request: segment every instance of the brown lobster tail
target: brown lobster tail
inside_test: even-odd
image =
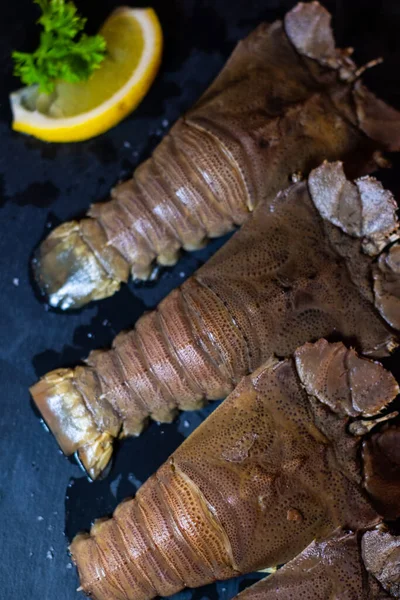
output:
[[[115,339],[111,351],[92,351],[87,360],[87,366],[57,370],[49,373],[31,388],[32,395],[47,424],[54,434],[63,452],[68,455],[77,452],[81,463],[92,478],[96,478],[105,467],[112,454],[112,443],[115,438],[140,434],[149,418],[162,422],[171,422],[179,410],[195,410],[201,408],[207,400],[213,400],[224,397],[232,390],[237,380],[250,369],[248,364],[236,364],[230,369],[225,356],[225,363],[215,354],[207,338],[207,329],[199,322],[196,312],[196,298],[201,292],[200,286],[193,280],[182,290],[175,290],[161,303],[158,309],[143,316],[132,331],[120,333]],[[209,301],[209,313],[203,310],[203,318],[211,317],[213,306]],[[232,333],[232,343],[236,342]]]
[[[235,600],[291,600],[295,598],[299,600],[325,600],[329,598],[351,598],[355,600],[365,600],[369,599],[382,600],[400,596],[387,594],[398,581],[399,576],[398,569],[396,574],[395,560],[399,561],[400,538],[377,531],[368,532],[362,537],[356,533],[348,533],[338,530],[335,534],[322,541],[314,541],[299,555],[277,572],[247,589],[236,597]],[[368,547],[371,557],[375,549],[375,557],[379,557],[383,550],[389,550],[390,545],[393,563],[386,570],[386,581],[382,581],[381,573],[375,566],[370,564],[370,555],[366,561],[363,555]],[[381,572],[385,560],[379,559]]]
[[[315,344],[307,344],[296,352],[295,359],[265,364],[239,383],[235,390],[206,421],[201,424],[170,458],[139,490],[135,498],[121,503],[111,519],[94,523],[90,534],[78,534],[71,546],[71,552],[80,574],[82,589],[96,600],[148,600],[157,595],[170,595],[186,586],[194,587],[238,574],[283,563],[293,558],[314,540],[330,535],[338,526],[356,530],[375,526],[381,519],[370,504],[363,489],[359,457],[360,438],[347,433],[357,399],[366,399],[371,386],[375,391],[373,404],[361,402],[356,414],[361,416],[376,415],[389,404],[399,390],[394,378],[378,364],[359,357],[340,343],[334,345],[322,340]],[[319,356],[324,357],[325,368],[320,372]],[[372,372],[368,378],[362,377],[370,366]]]
[[[105,232],[99,223],[92,219],[84,219],[80,222],[74,221],[68,222],[56,228],[44,241],[36,251],[32,264],[36,281],[44,294],[48,295],[50,305],[64,309],[77,308],[92,300],[96,300],[113,295],[119,288],[122,281],[127,281],[129,276],[129,267],[125,260],[112,246],[108,244]]]
[[[149,159],[137,168],[132,179],[116,186],[109,202],[93,205],[84,221],[67,223],[54,230],[38,249],[34,265],[36,279],[52,305],[64,309],[80,307],[91,300],[111,296],[132,273],[133,278],[147,279],[151,276],[154,260],[163,265],[175,265],[181,248],[192,250],[201,246],[207,238],[219,236],[242,224],[257,205],[286,187],[293,173],[301,172],[306,174],[324,160],[348,159],[349,172],[353,176],[374,170],[378,149],[400,149],[400,115],[376,98],[357,81],[360,74],[347,51],[336,50],[330,26],[330,15],[320,4],[314,3],[299,5],[287,14],[283,23],[263,24],[238,45],[221,73],[190,112],[177,122]]]
[[[226,579],[236,575],[229,541],[222,526],[198,487],[171,463],[163,466],[139,491],[134,500],[126,501],[117,508],[112,519],[96,521],[89,534],[80,534],[74,540],[70,548],[73,559],[78,565],[81,584],[86,593],[97,600],[123,599],[147,600],[156,596],[170,596],[185,587],[195,587],[221,579]]]
[[[101,400],[91,395],[95,400],[93,408],[86,403],[84,396],[76,385],[77,374],[78,370],[85,377],[94,375],[83,368],[73,369],[60,369],[49,373],[30,389],[40,411],[47,425],[54,435],[62,451],[68,456],[76,452],[80,461],[91,478],[96,478],[106,467],[111,457],[113,449],[113,440],[117,436],[121,426],[121,421],[108,404],[103,403],[102,411],[96,411],[99,407]],[[111,420],[108,419],[111,411]]]
[[[339,335],[353,341],[363,353],[378,356],[386,355],[397,344],[395,310],[400,298],[397,244],[380,251],[397,238],[396,205],[391,195],[373,178],[362,178],[353,183],[345,178],[342,163],[326,163],[310,173],[309,180],[292,186],[272,202],[260,204],[254,216],[208,263],[163,301],[156,310],[143,316],[132,330],[118,335],[111,350],[91,352],[85,367],[51,372],[30,390],[44,418],[67,454],[78,450],[81,461],[92,476],[98,474],[112,453],[112,440],[116,437],[139,434],[149,418],[170,423],[179,409],[195,410],[209,400],[225,397],[243,377],[274,356],[288,356],[302,343],[324,336]],[[362,399],[358,398],[352,408],[354,416]],[[375,397],[371,393],[369,400],[373,408]]]

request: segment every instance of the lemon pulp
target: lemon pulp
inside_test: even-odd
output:
[[[46,141],[64,142],[81,141],[98,135],[118,123],[136,107],[146,94],[156,75],[161,61],[162,47],[162,30],[156,14],[153,9],[133,9],[126,7],[121,7],[111,14],[100,31],[107,43],[107,55],[100,67],[87,82],[75,83],[58,82],[53,93],[49,95],[38,93],[38,86],[26,87],[10,95],[10,99],[13,116],[12,126],[14,130],[29,134]]]
[[[143,51],[144,42],[141,28],[136,19],[126,19],[123,14],[117,14],[106,23],[99,32],[104,36],[107,46],[107,54],[99,69],[95,71],[88,81],[74,84],[61,82],[56,85],[55,92],[55,100],[49,105],[48,114],[53,117],[71,117],[89,111],[107,100],[119,90],[130,78],[137,66]]]

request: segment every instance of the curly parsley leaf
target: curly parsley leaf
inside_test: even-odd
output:
[[[37,22],[43,27],[40,37],[40,43],[35,52],[29,53],[14,51],[12,55],[14,62],[14,73],[26,85],[38,84],[40,92],[50,93],[54,90],[55,82],[60,80],[73,83],[85,80],[101,65],[106,53],[106,43],[102,35],[89,36],[82,33],[87,20],[79,15],[76,8],[72,2],[64,0],[35,0],[43,13]]]

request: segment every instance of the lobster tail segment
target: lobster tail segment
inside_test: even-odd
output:
[[[140,434],[149,419],[169,424],[180,410],[199,410],[207,401],[226,397],[243,378],[274,356],[290,356],[299,345],[322,337],[348,340],[364,354],[376,357],[386,356],[398,345],[400,326],[400,257],[399,226],[394,198],[376,179],[369,177],[348,181],[341,162],[326,162],[312,171],[308,179],[293,185],[277,196],[272,204],[265,202],[258,206],[253,216],[207,264],[165,298],[156,309],[143,315],[132,330],[121,332],[114,340],[111,349],[92,351],[83,367],[46,374],[30,391],[45,420],[67,454],[78,451],[79,458],[91,476],[98,474],[111,455],[113,438]],[[358,397],[356,384],[374,377],[377,368],[371,365],[351,371],[353,395],[346,392],[353,417],[361,405],[365,413],[379,404],[382,386],[369,389],[367,398]],[[354,352],[337,352],[337,364],[354,362]]]
[[[99,224],[94,219],[85,219],[79,222],[75,221],[65,223],[54,230],[38,248],[33,261],[33,267],[36,281],[43,295],[47,296],[51,306],[63,309],[79,308],[92,300],[100,299],[114,294],[120,287],[122,281],[127,281],[129,274],[129,267],[125,260],[112,246],[107,244],[105,233]]]
[[[111,296],[129,276],[147,281],[154,272],[154,264],[173,265],[178,259],[181,248],[191,250],[201,247],[207,239],[220,236],[245,222],[253,210],[263,202],[272,202],[275,195],[287,187],[294,173],[307,174],[324,160],[345,160],[350,176],[358,176],[373,171],[382,161],[381,150],[400,150],[400,114],[370,93],[359,81],[362,72],[350,58],[350,51],[336,48],[330,24],[330,14],[317,2],[301,3],[286,15],[284,21],[261,25],[237,46],[223,70],[191,110],[177,122],[155,150],[151,158],[140,165],[129,180],[116,186],[107,202],[94,204],[83,221],[66,223],[54,230],[38,249],[34,266],[35,278],[52,305],[65,309],[76,308],[94,300]]]
[[[128,500],[119,505],[112,518],[96,521],[89,534],[79,534],[73,541],[70,548],[73,559],[77,564],[83,591],[96,600],[149,600],[156,596],[169,596],[186,587],[195,587],[221,579],[226,579],[238,574],[233,565],[232,551],[226,533],[199,488],[170,461],[164,465],[139,491],[134,499]]]
[[[340,343],[334,344],[322,340],[301,347],[292,358],[284,361],[269,361],[239,383],[229,396],[185,441],[168,460],[138,491],[136,497],[119,505],[111,519],[96,522],[89,534],[81,534],[72,541],[71,552],[79,571],[82,589],[95,600],[150,600],[157,595],[166,596],[188,587],[197,587],[214,581],[284,563],[293,558],[314,540],[329,536],[338,528],[357,531],[374,527],[382,521],[365,491],[360,460],[361,435],[353,435],[349,426],[361,417],[374,416],[389,405],[398,390],[395,380],[381,365],[360,357]]]
[[[111,408],[103,405],[99,411],[99,406],[93,405],[88,408],[81,390],[77,385],[77,375],[87,376],[85,367],[78,367],[74,370],[70,369],[59,369],[48,373],[30,389],[35,402],[46,424],[54,435],[61,449],[66,456],[76,453],[78,459],[91,479],[95,479],[103,472],[110,460],[113,450],[113,441],[118,435],[121,425],[120,419]]]

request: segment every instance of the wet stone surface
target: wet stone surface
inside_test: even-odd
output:
[[[112,469],[104,481],[89,483],[76,464],[60,455],[54,440],[43,428],[30,402],[28,388],[39,376],[52,369],[75,364],[95,348],[109,345],[117,332],[134,324],[143,311],[155,306],[169,291],[181,283],[225,241],[217,239],[207,248],[182,258],[174,268],[164,270],[156,283],[137,286],[131,283],[113,297],[70,314],[58,314],[42,302],[33,288],[29,262],[38,243],[57,223],[84,214],[90,203],[107,198],[110,188],[120,179],[127,178],[138,163],[146,158],[177,117],[196,100],[222,66],[235,42],[261,21],[276,19],[295,4],[294,0],[186,0],[134,2],[135,5],[154,5],[160,17],[165,35],[165,52],[160,74],[145,100],[135,113],[111,131],[94,140],[78,144],[60,145],[46,144],[11,131],[8,94],[19,85],[13,78],[10,52],[14,49],[30,51],[36,43],[37,10],[31,0],[17,0],[4,4],[0,21],[0,56],[2,79],[0,94],[0,333],[0,378],[2,389],[0,404],[0,546],[2,553],[0,564],[0,599],[61,600],[78,600],[78,582],[67,553],[68,541],[79,529],[87,529],[94,518],[111,513],[120,500],[132,494],[200,422],[213,409],[211,405],[199,413],[183,413],[173,425],[151,425],[140,438],[120,443]],[[326,0],[325,4],[335,15],[335,26],[340,44],[358,47],[357,60],[360,64],[380,55],[385,56],[385,64],[367,74],[367,83],[385,99],[400,107],[400,46],[398,36],[400,13],[397,0],[382,0],[378,13],[363,0]],[[178,594],[179,600],[228,600],[261,575],[254,575]],[[79,0],[75,3],[88,19],[94,31],[118,2],[114,0]],[[394,169],[380,174],[380,179],[400,197],[399,159],[394,157]],[[393,368],[399,365],[398,356],[387,363]]]

